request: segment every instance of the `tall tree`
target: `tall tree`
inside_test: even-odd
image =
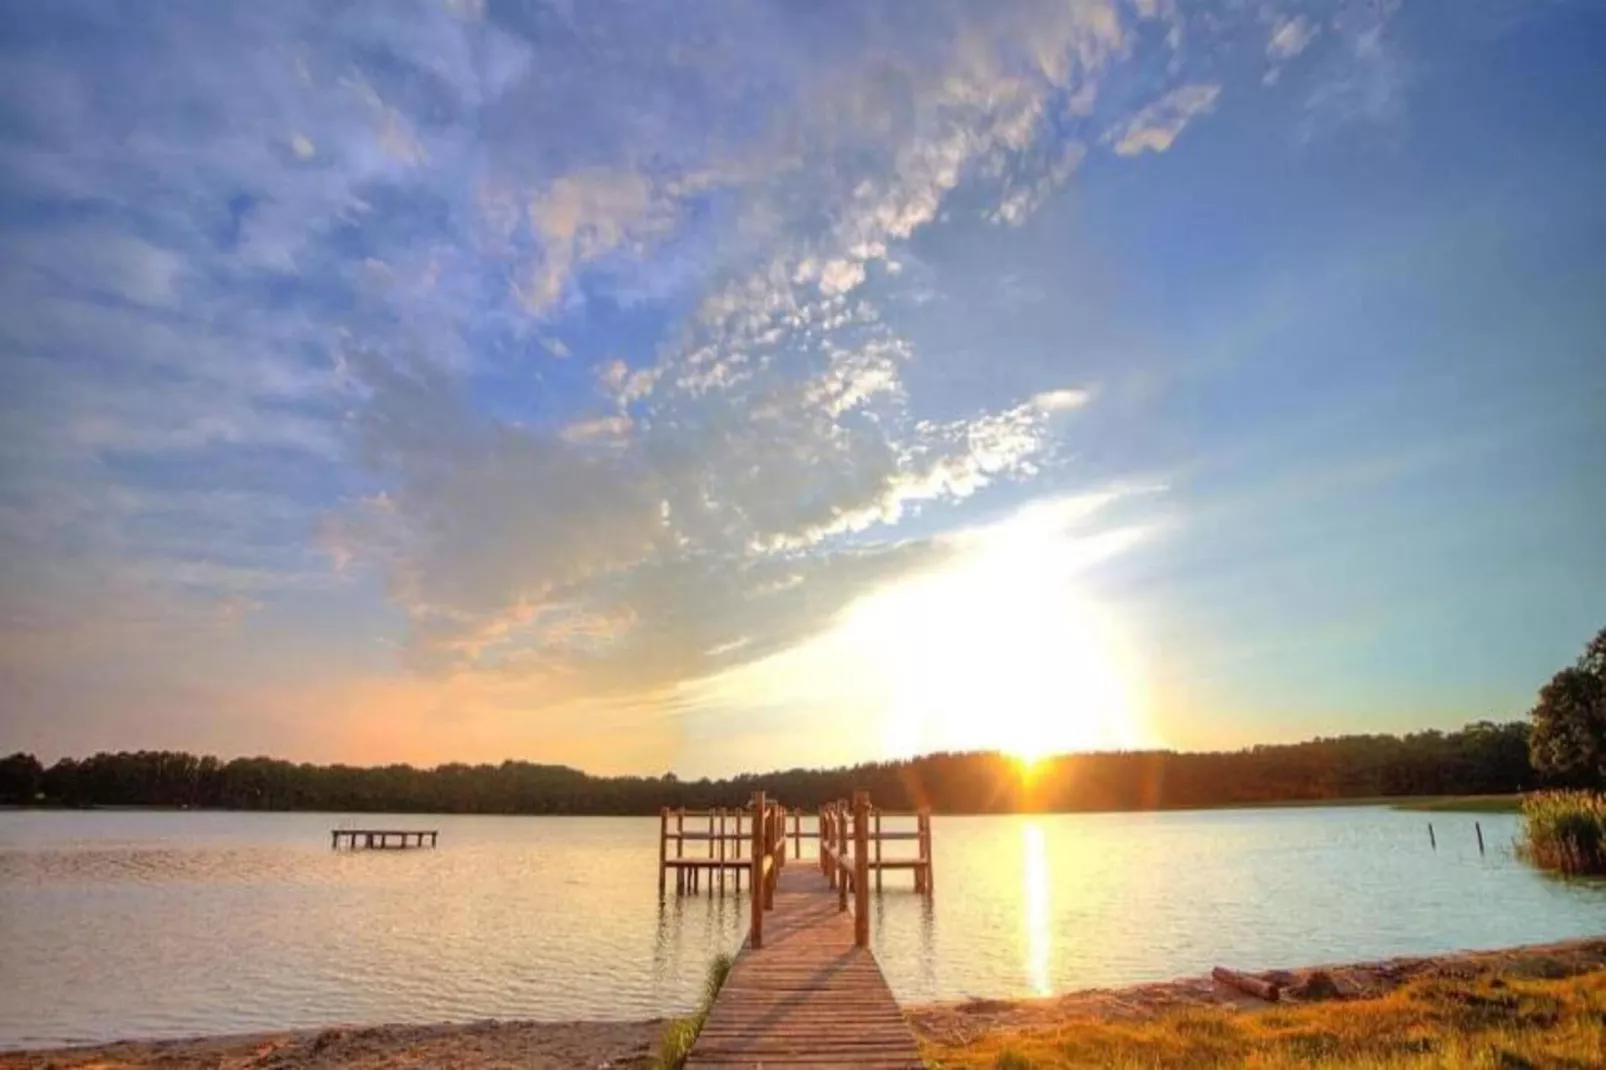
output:
[[[19,752],[0,760],[0,803],[24,804],[33,802],[41,789],[44,771],[38,760],[31,754]]]
[[[1601,630],[1587,646],[1575,665],[1558,672],[1542,690],[1531,714],[1533,727],[1530,737],[1531,760],[1537,770],[1560,781],[1581,786],[1606,786],[1606,629]]]

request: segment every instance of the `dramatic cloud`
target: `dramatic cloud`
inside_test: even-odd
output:
[[[1192,50],[1283,60],[1303,50],[1319,22],[1302,14],[1266,27],[1231,8],[1199,18],[1165,0],[841,5],[415,2],[330,6],[310,2],[163,7],[43,5],[18,13],[0,52],[0,191],[8,256],[0,274],[0,342],[6,350],[0,549],[35,575],[15,597],[42,606],[65,575],[92,575],[190,633],[277,627],[276,642],[334,603],[363,637],[344,653],[376,674],[408,672],[509,701],[526,717],[607,697],[643,711],[687,681],[809,641],[865,592],[941,565],[952,549],[940,536],[985,498],[992,509],[1067,478],[1067,438],[1095,403],[1074,337],[1063,362],[962,390],[927,372],[931,332],[910,312],[930,299],[927,242],[1018,237],[1095,153],[1163,153],[1223,92],[1198,71]],[[1345,36],[1363,67],[1381,47],[1379,23]],[[94,590],[74,590],[70,604],[97,613]],[[1011,361],[1002,340],[974,364]]]

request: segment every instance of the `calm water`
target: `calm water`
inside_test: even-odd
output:
[[[356,821],[441,829],[439,850],[356,854],[328,850],[332,815],[0,812],[0,1048],[306,1026],[346,1022],[649,1017],[689,1007],[710,954],[735,948],[745,930],[745,898],[674,898],[660,911],[656,893],[657,819],[443,817]],[[1371,807],[935,820],[936,897],[930,903],[910,894],[908,874],[887,875],[887,891],[874,905],[875,950],[898,997],[907,1001],[1032,994],[1201,973],[1214,964],[1268,967],[1557,939],[1606,931],[1606,886],[1545,879],[1510,857],[1516,817],[1480,814],[1490,853],[1479,858],[1471,815],[1433,814],[1440,848],[1429,850],[1424,816]]]

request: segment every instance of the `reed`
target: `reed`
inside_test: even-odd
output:
[[[1519,854],[1535,865],[1569,875],[1606,875],[1606,795],[1587,791],[1551,791],[1528,795],[1523,802],[1523,829],[1518,844]]]
[[[730,954],[719,954],[712,960],[705,977],[703,991],[698,1009],[691,1017],[672,1019],[667,1022],[660,1037],[657,1065],[662,1070],[678,1070],[683,1066],[732,967],[734,960]]]

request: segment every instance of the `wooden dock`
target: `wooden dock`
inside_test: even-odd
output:
[[[753,826],[751,806],[697,811],[665,808],[660,812],[659,894],[666,894],[669,873],[673,873],[676,894],[725,894],[728,882],[739,893],[751,867]],[[868,862],[877,892],[883,889],[883,873],[904,871],[912,874],[914,891],[929,895],[932,889],[931,818],[929,810],[898,812],[872,808],[867,820]],[[778,848],[793,859],[803,859],[805,843],[817,848],[821,839],[840,848],[853,818],[846,800],[822,806],[815,815],[770,803],[777,824]]]
[[[343,844],[351,849],[397,849],[420,848],[427,846],[434,848],[438,842],[438,830],[354,829],[336,829],[331,831],[331,849],[339,849]]]
[[[685,1064],[689,1067],[737,1067],[890,1070],[912,1070],[922,1066],[918,1046],[869,947],[870,836],[872,827],[867,795],[858,792],[853,811],[836,815],[835,838],[822,838],[818,866],[786,866],[784,809],[766,805],[761,792],[754,800],[753,813],[760,815],[749,861],[751,904],[750,932]]]

